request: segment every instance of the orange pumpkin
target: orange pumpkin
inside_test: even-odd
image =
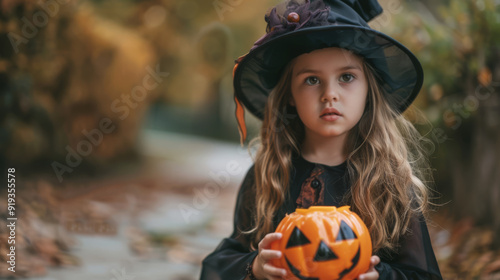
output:
[[[307,209],[297,209],[295,213],[287,215],[279,224],[276,231],[282,233],[282,238],[272,243],[270,249],[282,251],[282,257],[273,261],[273,265],[287,270],[287,279],[325,280],[342,279],[355,279],[361,274],[368,270],[372,253],[372,247],[370,235],[366,226],[357,214],[349,210],[349,206],[336,207],[324,206],[313,206]]]

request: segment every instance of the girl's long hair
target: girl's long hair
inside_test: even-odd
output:
[[[374,69],[367,63],[363,61],[363,68],[369,87],[366,108],[359,122],[349,133],[347,142],[348,147],[347,170],[352,187],[344,202],[361,217],[369,229],[372,240],[374,252],[382,248],[394,250],[400,237],[408,231],[411,217],[427,211],[428,197],[428,190],[425,179],[431,177],[424,149],[421,143],[422,137],[413,124],[392,108],[378,84]],[[291,81],[294,59],[286,67],[280,80],[269,97],[259,137],[251,141],[250,148],[258,146],[255,161],[256,213],[253,217],[253,228],[246,233],[252,235],[252,248],[256,249],[258,244],[267,233],[273,231],[273,216],[284,202],[292,169],[292,152],[300,153],[300,147],[305,135],[304,126],[293,107],[289,105],[291,93]]]

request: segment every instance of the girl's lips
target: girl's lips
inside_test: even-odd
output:
[[[325,120],[335,120],[342,116],[339,111],[334,108],[326,108],[321,112],[320,117],[321,118]]]
[[[324,116],[323,114],[320,118],[326,121],[334,121],[340,118],[340,115],[332,114],[325,114]]]

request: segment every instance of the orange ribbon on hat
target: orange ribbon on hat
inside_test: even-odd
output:
[[[236,108],[236,112],[235,112],[238,124],[238,128],[240,136],[240,142],[241,146],[244,146],[244,140],[245,142],[247,136],[247,132],[245,120],[244,115],[244,108],[238,99],[235,97]]]
[[[235,95],[234,99],[236,104],[236,109],[235,113],[238,125],[238,129],[240,136],[240,143],[243,148],[247,135],[247,131],[244,114],[245,114],[245,110],[244,107]],[[238,65],[245,55],[239,57],[236,61],[236,63],[233,69],[233,78],[234,80],[234,75]]]

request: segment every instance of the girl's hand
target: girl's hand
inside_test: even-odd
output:
[[[379,263],[380,263],[380,259],[379,257],[374,255],[374,256],[371,257],[370,262],[370,266],[369,270],[365,273],[360,275],[358,278],[360,280],[374,280],[379,279],[379,275],[378,271],[376,271],[374,267]]]
[[[281,239],[282,235],[281,233],[269,233],[259,242],[258,247],[258,253],[257,257],[253,260],[253,273],[257,279],[263,279],[278,280],[283,278],[286,274],[286,270],[274,266],[269,263],[272,259],[276,259],[281,257],[282,253],[280,251],[268,249],[273,241]]]

